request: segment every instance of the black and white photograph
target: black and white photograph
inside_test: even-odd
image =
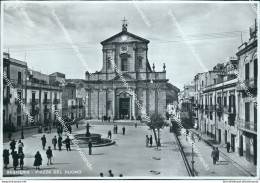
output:
[[[232,1],[83,1],[16,1],[1,1],[1,105],[1,149],[2,155],[1,180],[21,180],[100,179],[133,180],[162,179],[173,180],[178,179],[259,180],[259,149],[257,100],[258,70],[258,51],[259,2],[249,1],[238,2]]]

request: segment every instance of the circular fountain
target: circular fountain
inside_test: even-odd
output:
[[[95,133],[90,133],[89,130],[90,126],[88,122],[86,128],[86,133],[84,134],[78,134],[74,135],[74,137],[77,141],[80,147],[88,147],[88,143],[91,139],[92,145],[92,147],[98,147],[107,146],[115,144],[115,142],[110,139],[105,139],[100,137],[103,135]]]

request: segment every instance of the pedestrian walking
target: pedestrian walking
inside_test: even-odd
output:
[[[111,139],[112,137],[112,133],[110,129],[108,132],[108,137],[106,137]]]
[[[16,147],[16,141],[13,139],[10,144],[10,149],[12,150],[11,155],[13,154]]]
[[[51,129],[52,129],[50,125],[49,127],[49,133],[51,133]]]
[[[111,118],[111,117],[109,115],[108,120],[109,123]]]
[[[13,161],[13,165],[15,171],[18,165],[19,159],[19,154],[18,156],[17,151],[14,151],[13,156],[12,154]]]
[[[59,151],[61,151],[62,142],[62,138],[60,134],[58,138],[58,143]]]
[[[53,139],[52,138],[52,143],[54,147],[54,151],[55,149],[56,151],[57,139],[55,135]]]
[[[135,121],[135,128],[137,128],[137,121]]]
[[[146,135],[146,147],[150,146],[149,145],[149,137],[150,136]]]
[[[152,147],[153,141],[152,136],[151,134],[149,139],[150,143],[150,147]]]
[[[216,161],[219,162],[219,150],[217,146],[216,149]]]
[[[229,153],[230,149],[230,142],[227,142],[227,153]]]
[[[70,141],[71,141],[69,137],[68,135],[65,141],[67,152],[68,150],[71,151],[70,145]]]
[[[47,157],[48,161],[47,164],[48,166],[50,161],[50,164],[52,164],[51,159],[53,156],[51,148],[51,146],[49,146],[47,151],[46,152]]]
[[[68,129],[71,135],[72,131],[72,128],[70,124],[68,127]]]
[[[112,170],[107,171],[109,172],[108,178],[109,177],[114,177],[113,172],[112,174]]]
[[[89,151],[89,155],[93,154],[92,153],[92,143],[90,139],[88,143]]]
[[[11,141],[12,135],[11,131],[10,133],[9,131],[8,136],[9,141]]]
[[[62,136],[63,132],[63,126],[61,124],[60,129],[60,133]]]
[[[40,170],[40,165],[42,165],[42,157],[39,151],[38,150],[35,156],[34,167],[35,165],[37,171],[37,169]]]
[[[41,138],[43,149],[44,151],[45,149],[46,143],[47,141],[45,136],[44,134],[42,138]]]
[[[118,126],[116,124],[115,129],[116,135],[118,131]]]
[[[123,126],[122,131],[123,131],[123,135],[125,135],[125,126]]]
[[[114,125],[113,129],[113,133],[116,134],[116,125]]]
[[[18,145],[18,153],[19,155],[22,151],[23,153],[23,149],[24,145],[23,142],[20,141],[22,140],[19,140]]]
[[[21,170],[23,170],[24,162],[24,160],[25,156],[23,152],[22,151],[19,155],[20,161],[20,166]]]
[[[211,156],[213,159],[213,163],[215,166],[217,158],[216,157],[216,151],[214,146],[213,148],[213,152],[212,150]]]
[[[76,123],[76,127],[78,130],[78,123]],[[103,120],[102,119],[102,121],[103,121]]]
[[[4,149],[3,154],[3,161],[5,166],[4,167],[6,170],[7,168],[8,163],[9,165],[9,158],[10,154],[8,149]]]

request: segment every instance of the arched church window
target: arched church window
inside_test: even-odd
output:
[[[110,69],[111,69],[111,57],[107,57],[107,68]]]
[[[128,65],[127,58],[122,58],[121,63],[121,71],[127,71],[128,69]]]
[[[142,68],[142,57],[138,57],[138,67],[141,68]]]

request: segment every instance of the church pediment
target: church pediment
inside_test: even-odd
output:
[[[136,42],[143,42],[147,44],[150,42],[150,41],[135,35],[126,31],[123,31],[119,33],[101,42],[102,45],[113,43],[119,43]]]

